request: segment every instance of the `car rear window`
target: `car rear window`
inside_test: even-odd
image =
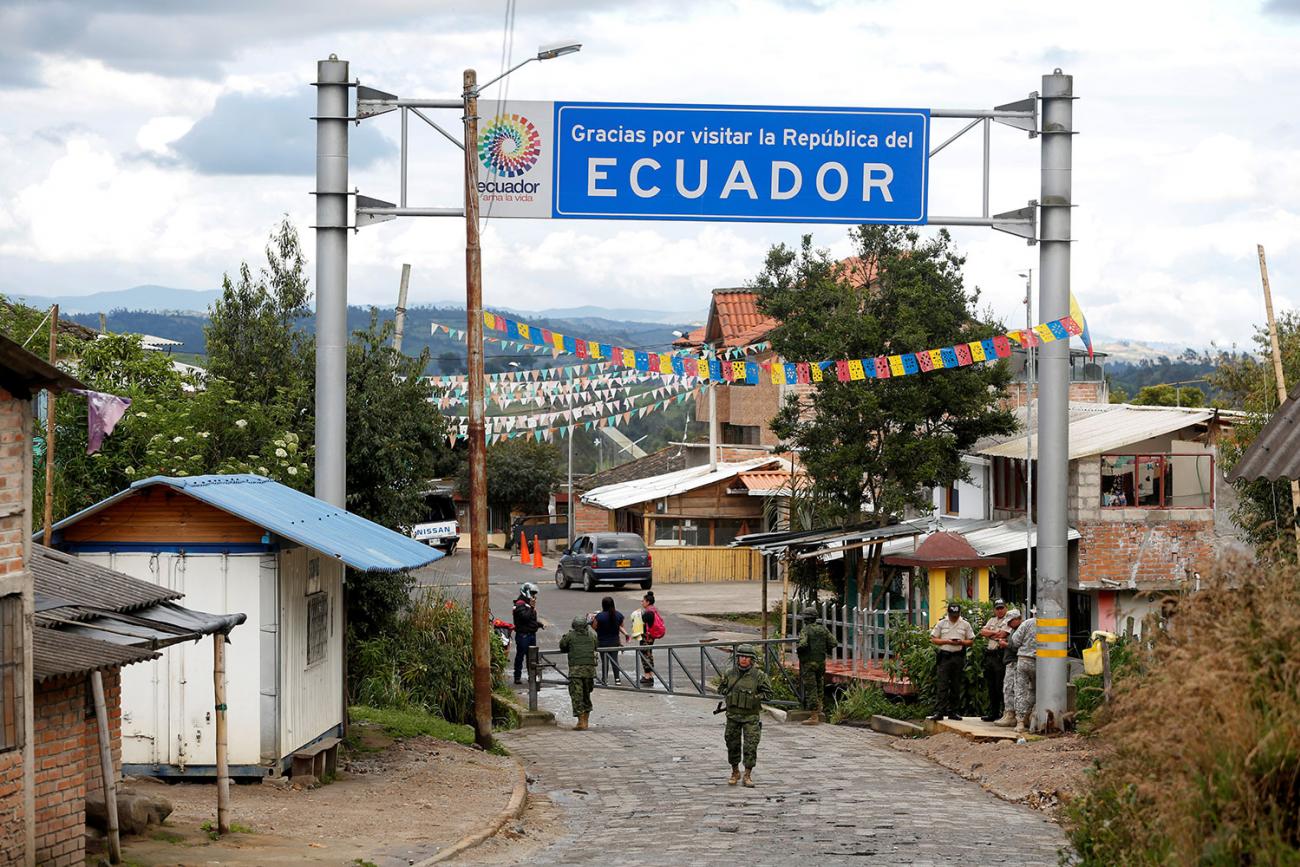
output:
[[[612,536],[598,537],[597,542],[597,552],[622,551],[644,551],[645,547],[641,538],[634,534],[617,534]]]

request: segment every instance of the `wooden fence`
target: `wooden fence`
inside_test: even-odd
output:
[[[762,576],[762,556],[757,550],[750,548],[712,547],[651,547],[653,576],[655,582],[664,584],[744,581],[757,580]]]

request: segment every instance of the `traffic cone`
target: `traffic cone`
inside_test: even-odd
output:
[[[536,541],[533,551],[533,559],[532,564],[534,568],[541,569],[545,568],[543,563],[541,539],[539,537]]]
[[[529,544],[526,535],[520,532],[520,564],[526,566],[530,565],[531,559]]]

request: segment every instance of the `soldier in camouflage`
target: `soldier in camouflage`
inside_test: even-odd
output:
[[[755,663],[755,651],[752,645],[744,644],[736,649],[734,666],[726,672],[719,686],[719,691],[725,701],[726,714],[725,741],[732,772],[728,784],[735,785],[741,781],[740,764],[743,758],[744,767],[743,786],[753,787],[752,770],[756,763],[757,751],[761,733],[760,713],[762,700],[771,696],[773,688],[768,677]]]
[[[596,635],[589,627],[585,616],[580,615],[573,618],[570,631],[560,638],[560,651],[567,653],[568,665],[568,687],[574,715],[578,720],[572,729],[579,731],[588,730],[589,715],[593,708],[591,699],[596,671]]]
[[[803,612],[803,626],[797,647],[803,693],[803,707],[811,713],[803,725],[815,725],[821,723],[821,714],[824,697],[825,667],[827,654],[838,646],[836,640],[829,630],[818,620],[819,613],[815,606],[809,606]]]

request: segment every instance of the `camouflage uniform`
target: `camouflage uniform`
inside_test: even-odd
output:
[[[591,712],[593,708],[591,700],[596,670],[596,637],[587,624],[586,617],[578,616],[572,620],[572,629],[560,639],[560,650],[567,653],[568,663],[568,688],[575,717],[580,717]]]
[[[1023,719],[1033,712],[1036,698],[1036,657],[1037,653],[1036,618],[1032,617],[1023,621],[1010,638],[1010,643],[1017,648],[1017,656],[1015,668],[1015,715]]]
[[[725,674],[719,688],[726,701],[726,724],[724,737],[727,748],[729,763],[734,767],[742,763],[748,771],[755,766],[761,731],[761,701],[771,695],[772,687],[769,678],[755,663],[746,671],[735,665]],[[753,655],[753,647],[743,646],[737,651],[737,655]]]
[[[801,680],[803,691],[803,706],[804,710],[821,711],[824,698],[825,667],[827,654],[838,646],[837,641],[828,629],[815,619],[819,614],[815,608],[810,607],[804,611],[804,625],[797,646]]]

